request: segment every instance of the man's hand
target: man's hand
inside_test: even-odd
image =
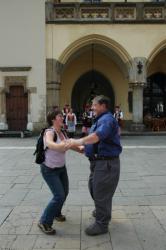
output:
[[[67,140],[69,145],[72,147],[75,146],[82,146],[84,143],[83,138],[78,139],[74,139],[72,138]]]
[[[84,153],[84,146],[82,146],[84,145],[80,146],[80,142],[77,141],[80,139],[67,139],[66,142],[66,147],[67,149],[71,149],[75,151],[80,153]]]

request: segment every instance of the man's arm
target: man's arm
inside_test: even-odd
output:
[[[72,146],[76,145],[79,146],[89,144],[94,144],[98,142],[99,140],[99,138],[96,133],[93,133],[85,137],[78,139],[70,139],[71,145]]]

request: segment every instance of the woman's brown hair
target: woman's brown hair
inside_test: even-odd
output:
[[[56,117],[56,116],[60,114],[61,115],[63,115],[61,111],[59,110],[52,110],[48,112],[47,115],[47,120],[48,126],[52,126],[53,125],[53,121]]]

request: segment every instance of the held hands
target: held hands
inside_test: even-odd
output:
[[[68,139],[61,141],[62,142],[58,145],[60,145],[60,151],[64,152],[68,150],[68,149],[72,149],[74,147],[78,147],[80,144],[77,143],[77,140],[73,139]]]
[[[83,138],[77,139],[76,139],[71,138],[67,140],[70,145],[70,147],[75,146],[82,146],[83,144]]]
[[[62,146],[60,147],[60,151],[64,152],[68,150],[69,148],[70,150],[70,145],[69,140],[62,140],[64,141],[60,141],[62,142],[58,145]]]
[[[71,149],[75,151],[80,153],[84,153],[84,146],[81,144],[83,144],[82,139],[71,139],[73,138],[65,140],[65,151],[69,149]]]

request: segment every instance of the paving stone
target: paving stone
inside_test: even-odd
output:
[[[137,189],[139,188],[134,188],[134,186],[131,190],[131,188],[125,188],[121,189],[121,192],[123,196],[157,196],[166,194],[166,189],[164,188],[160,188],[156,189],[151,187],[141,188]]]
[[[149,196],[132,196],[134,197],[128,196],[122,197],[114,195],[116,196],[113,199],[113,203],[114,205],[129,206],[129,205],[132,206],[139,205],[137,206],[141,205],[145,206],[152,205],[151,200],[150,202]]]
[[[4,222],[2,226],[0,228],[0,235],[4,235],[3,234],[7,235],[7,234],[11,235],[16,234],[20,235],[20,234],[24,235],[28,234],[31,228],[31,225],[16,225],[9,221],[5,221],[7,222]]]
[[[155,216],[156,216],[157,219],[160,223],[163,228],[164,228],[164,229],[166,233],[166,206],[151,206],[150,208]]]
[[[0,208],[0,226],[8,216],[12,210],[12,208]]]
[[[14,250],[16,249],[12,249],[13,242],[16,240],[17,236],[18,235],[0,235],[0,250]]]
[[[0,248],[15,250],[26,250],[30,249],[34,250],[45,249],[68,250],[66,249],[79,250],[166,250],[166,179],[165,156],[165,149],[126,149],[125,147],[121,156],[121,174],[120,181],[113,200],[113,207],[112,220],[109,226],[109,233],[95,237],[86,236],[84,231],[87,226],[95,221],[91,214],[94,208],[94,204],[88,190],[89,164],[88,160],[84,156],[71,151],[67,151],[67,167],[69,176],[70,190],[62,212],[66,215],[67,221],[63,223],[55,221],[53,225],[57,231],[57,235],[53,236],[46,235],[38,228],[37,224],[42,212],[52,195],[42,177],[40,173],[40,169],[38,165],[34,164],[33,150],[10,150],[10,155],[8,150],[0,150],[0,223]],[[166,145],[166,140],[162,137],[131,137],[129,138],[122,138],[123,145]],[[37,139],[31,138],[25,139],[10,139],[0,139],[0,146],[10,145],[27,146],[35,145]]]
[[[112,218],[115,219],[127,219],[126,211],[125,211],[124,207],[120,206],[113,206],[112,211]]]
[[[151,219],[147,219],[143,218],[145,219],[134,219],[132,220],[132,224],[133,224],[139,240],[144,250],[165,250],[166,248],[166,233],[164,230],[155,218]]]
[[[25,235],[18,235],[16,239],[12,245],[11,249],[13,250],[17,249],[15,250],[32,250],[36,241],[37,237],[38,236],[27,235],[23,236]]]
[[[17,178],[14,176],[10,176],[6,178],[2,177],[0,177],[0,183],[3,184],[13,184],[15,179]]]
[[[32,181],[34,177],[30,175],[31,176],[27,175],[21,176],[21,175],[17,177],[14,181],[14,183],[18,183],[23,184],[27,183],[27,184],[31,182]]]
[[[111,242],[112,242],[113,249],[120,250],[142,250],[141,244],[140,243],[135,232],[134,228],[130,219],[113,219],[109,227],[110,229]]]
[[[111,247],[111,243],[109,240],[108,242],[98,243],[99,244],[94,244],[94,246],[92,246],[84,248],[84,246],[80,248],[82,249],[80,250],[86,250],[84,249],[89,250],[97,250],[95,249],[102,250],[113,250],[112,245]]]
[[[64,240],[64,238],[60,239],[57,239],[56,246],[56,248],[60,248],[58,249],[64,248],[71,249],[75,249],[80,247],[80,237],[75,239],[74,239],[70,237],[69,238],[65,238]]]
[[[151,205],[155,205],[160,206],[158,205],[162,206],[166,206],[166,195],[160,195],[158,196],[148,196],[148,198],[150,201]]]
[[[53,248],[51,249],[62,250],[67,250],[68,248],[63,249],[61,248],[62,249]],[[42,248],[42,250],[49,250],[47,249],[49,248],[44,248],[46,249]],[[78,249],[71,249],[74,250],[80,250],[80,248],[76,248]],[[38,249],[34,248],[32,249],[35,250],[39,250],[39,247]],[[41,248],[40,247],[40,249],[41,249]],[[50,247],[49,249],[50,250]]]
[[[0,206],[15,206],[19,204],[24,198],[28,192],[27,190],[17,190],[11,189],[0,201]]]
[[[127,206],[123,207],[123,209],[127,217],[127,218],[132,219],[140,219],[147,218],[151,219],[149,218],[154,218],[154,216],[151,210],[148,206]]]
[[[36,240],[34,247],[34,249],[55,249],[56,247],[56,243],[57,239],[55,235],[50,236],[42,234],[43,235],[39,235]]]
[[[47,190],[43,191],[44,190],[31,190],[29,191],[24,199],[23,201],[22,199],[21,205],[24,206],[36,206],[34,205],[40,206],[38,205],[43,206],[45,206],[52,197],[52,196],[51,192],[50,192],[47,187]]]
[[[12,186],[12,184],[0,184],[0,195],[2,195],[6,193]]]

